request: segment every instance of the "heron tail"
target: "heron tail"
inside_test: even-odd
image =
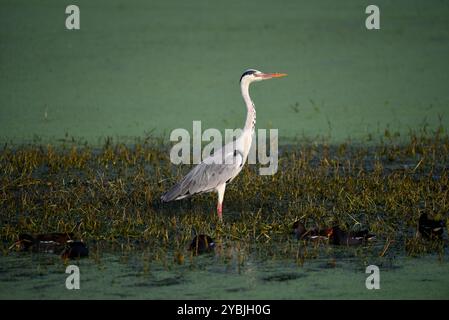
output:
[[[183,190],[182,185],[181,183],[177,183],[177,184],[173,186],[170,190],[166,192],[161,196],[161,200],[164,202],[170,202],[168,201],[178,200],[184,198],[188,196],[189,195],[184,193],[186,193],[186,190]]]

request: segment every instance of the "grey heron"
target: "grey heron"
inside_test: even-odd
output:
[[[241,75],[240,82],[241,93],[247,109],[247,113],[245,125],[242,132],[238,138],[216,151],[197,165],[183,178],[168,191],[162,195],[161,200],[167,202],[174,200],[179,200],[200,193],[210,192],[214,191],[218,193],[217,213],[220,221],[222,221],[222,206],[226,185],[232,181],[239,173],[242,169],[247,159],[251,144],[256,121],[256,113],[255,106],[249,94],[249,87],[251,83],[274,78],[286,76],[284,73],[265,73],[252,69],[248,69]]]

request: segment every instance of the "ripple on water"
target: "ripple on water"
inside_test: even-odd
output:
[[[305,274],[293,273],[277,273],[279,274],[274,274],[269,276],[263,277],[262,280],[266,282],[283,282],[297,279],[306,277],[306,275]]]
[[[157,280],[152,280],[141,282],[137,282],[133,284],[129,285],[129,287],[165,287],[183,284],[186,282],[183,276],[175,276],[175,277],[171,277]]]

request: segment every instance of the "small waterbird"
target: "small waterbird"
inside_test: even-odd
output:
[[[176,184],[168,191],[162,195],[161,200],[165,202],[182,199],[196,194],[210,192],[214,191],[218,193],[217,212],[220,221],[222,221],[222,207],[226,185],[232,181],[240,172],[247,159],[251,144],[256,121],[256,113],[255,106],[249,95],[249,87],[251,83],[269,79],[282,77],[287,75],[282,73],[265,73],[252,69],[248,69],[241,75],[240,82],[241,93],[247,109],[247,115],[245,125],[241,135],[235,140],[216,151],[197,165],[180,181]]]
[[[424,213],[420,216],[418,224],[418,230],[421,235],[426,239],[442,239],[442,237],[444,230],[444,226],[443,221],[429,219],[426,213]]]
[[[71,233],[53,233],[39,234],[34,236],[27,234],[19,234],[19,240],[13,245],[18,247],[22,251],[30,251],[40,253],[49,253],[60,254],[62,258],[67,259],[79,258],[88,256],[88,249],[84,242],[74,240],[74,234],[70,232]]]
[[[304,224],[297,220],[293,225],[293,231],[297,239],[302,240],[328,240],[330,244],[339,245],[358,245],[374,239],[376,237],[372,234],[370,234],[368,230],[363,230],[355,232],[348,232],[344,231],[338,226],[333,227],[320,230],[314,229],[307,230],[304,225]]]
[[[296,221],[293,225],[293,231],[295,235],[295,237],[299,240],[328,240],[328,235],[327,230],[323,230],[311,229],[307,230],[302,222],[298,221]]]
[[[74,259],[83,257],[87,257],[89,253],[88,247],[86,246],[84,242],[80,241],[69,241],[65,246],[64,250],[62,251],[61,256],[64,259]]]
[[[337,245],[359,245],[375,239],[375,235],[370,234],[368,230],[364,230],[353,232],[347,232],[343,230],[338,226],[335,226],[327,230],[330,243]]]
[[[196,255],[208,252],[210,252],[215,249],[215,244],[213,240],[210,236],[201,234],[202,235],[195,236],[191,243],[189,247],[189,250],[193,252]]]
[[[30,249],[36,252],[42,252],[53,253],[51,252],[62,250],[63,246],[69,241],[71,241],[74,237],[73,233],[47,233],[45,234],[39,234],[34,236],[27,234],[19,234],[19,240],[14,244],[17,246],[23,251],[27,251]]]

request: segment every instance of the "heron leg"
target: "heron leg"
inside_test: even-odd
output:
[[[218,196],[217,211],[217,212],[220,222],[222,221],[222,204],[223,202],[226,185],[225,182],[217,187]]]
[[[217,213],[220,221],[222,221],[222,203],[220,202],[218,202],[217,207]]]

